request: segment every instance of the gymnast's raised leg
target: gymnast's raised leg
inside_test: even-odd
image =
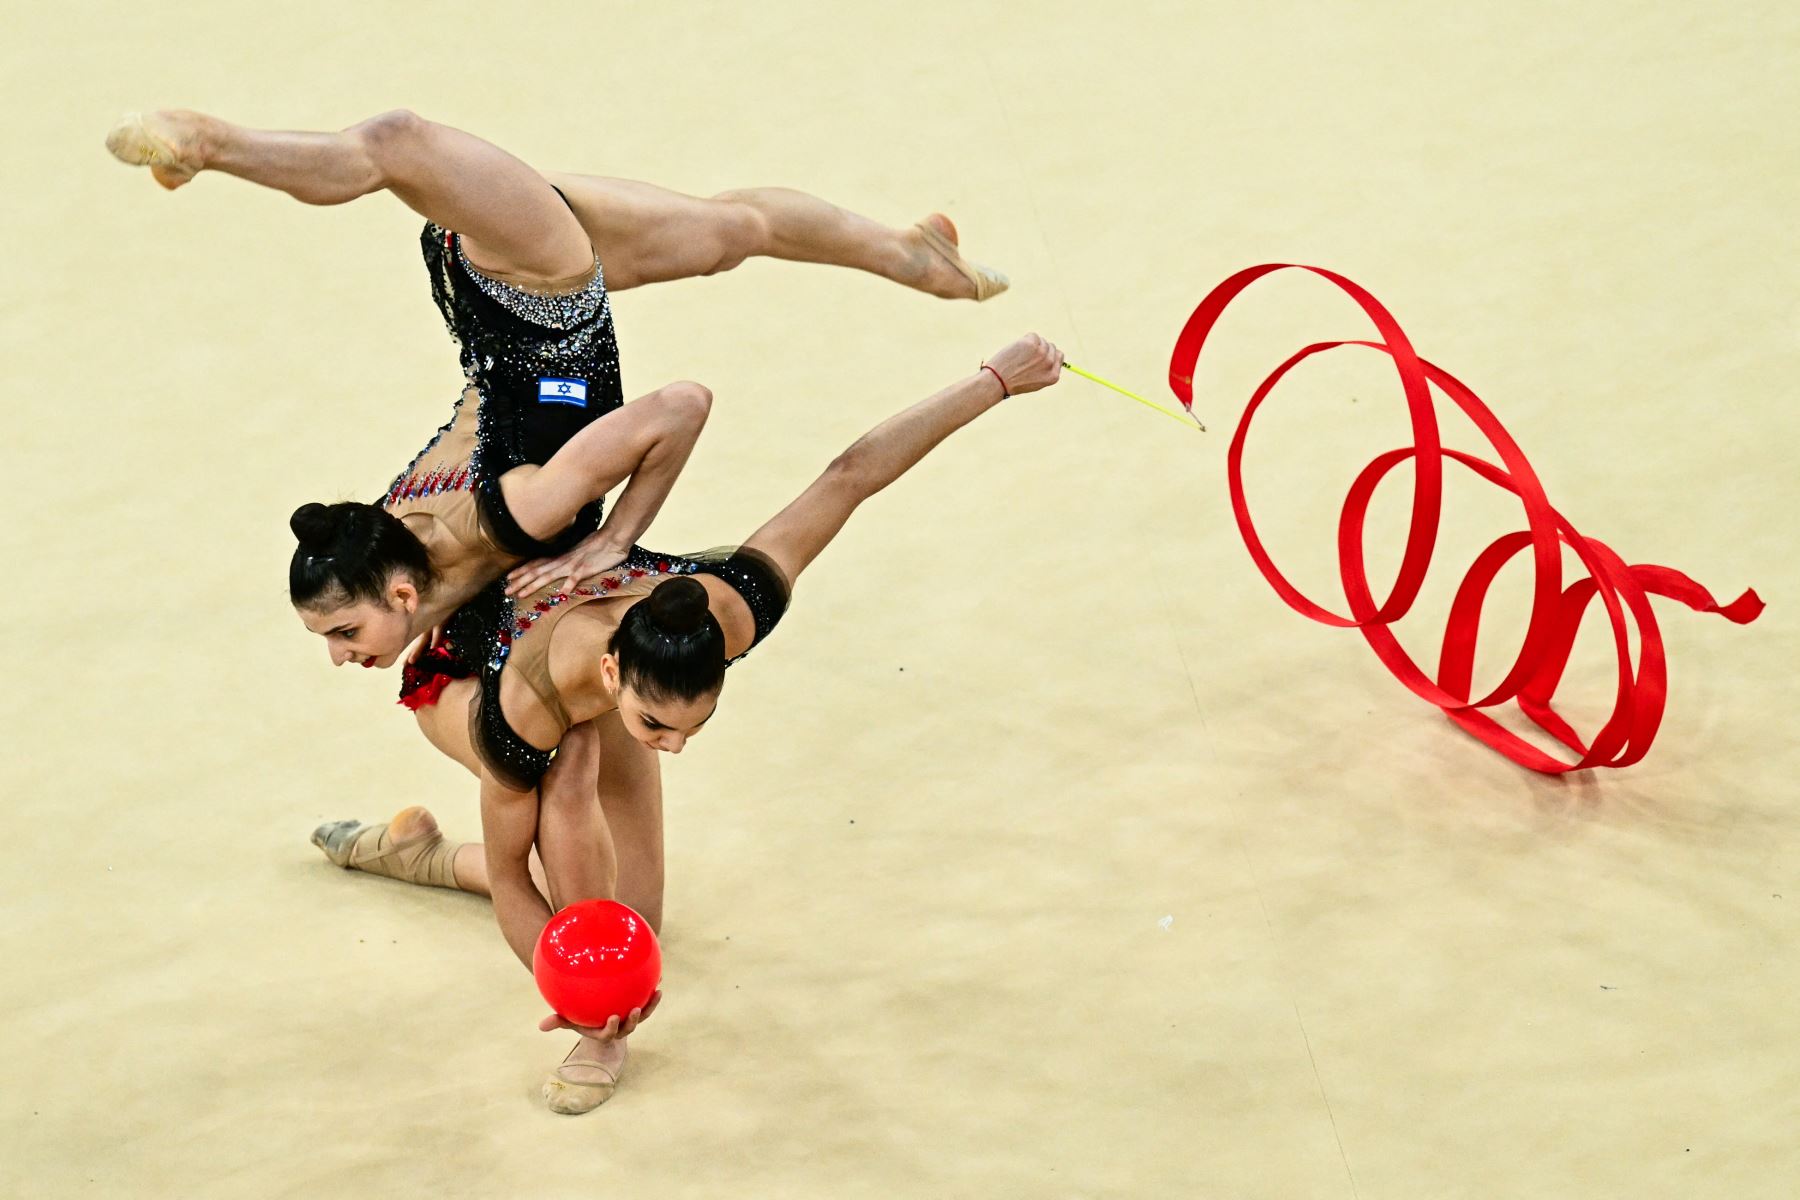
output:
[[[223,172],[287,193],[306,203],[331,206],[386,189],[439,226],[462,233],[470,260],[484,270],[541,284],[579,277],[599,254],[612,290],[715,273],[757,256],[861,269],[935,296],[986,300],[1008,288],[1004,275],[960,257],[954,225],[937,212],[905,230],[890,228],[804,193],[784,188],[739,189],[700,199],[637,181],[578,174],[543,174],[483,139],[402,110],[382,114],[338,132],[281,132],[250,129],[185,109],[129,116],[107,136],[108,149],[124,162],[146,166],[164,188],[178,189],[204,170]]]

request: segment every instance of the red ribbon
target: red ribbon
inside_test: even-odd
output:
[[[1419,357],[1391,314],[1360,285],[1327,269],[1294,264],[1266,264],[1242,270],[1215,287],[1193,312],[1177,340],[1170,364],[1170,387],[1185,408],[1193,408],[1193,377],[1206,339],[1227,306],[1252,282],[1279,269],[1301,269],[1327,279],[1355,300],[1372,321],[1381,340],[1320,342],[1306,346],[1277,367],[1255,390],[1234,434],[1227,459],[1231,503],[1239,528],[1256,566],[1288,606],[1317,622],[1358,629],[1392,675],[1466,731],[1515,763],[1545,773],[1631,765],[1646,754],[1663,716],[1668,689],[1664,645],[1648,596],[1658,595],[1742,625],[1755,619],[1765,606],[1752,589],[1725,606],[1694,580],[1672,568],[1647,564],[1627,565],[1609,546],[1580,534],[1549,502],[1538,477],[1516,443],[1475,393],[1448,373]],[[1368,347],[1389,355],[1398,373],[1412,423],[1413,445],[1383,453],[1366,466],[1349,489],[1337,528],[1339,567],[1350,615],[1335,614],[1305,597],[1277,568],[1256,532],[1244,493],[1241,463],[1250,424],[1261,404],[1289,371],[1310,356],[1345,345]],[[1454,596],[1434,680],[1405,652],[1390,628],[1408,613],[1421,589],[1437,539],[1446,458],[1520,498],[1528,528],[1498,538],[1477,557]],[[1597,596],[1607,611],[1615,642],[1619,676],[1613,713],[1589,742],[1584,740],[1552,706],[1585,609]],[[1536,579],[1529,625],[1517,657],[1503,680],[1485,696],[1472,699],[1472,669],[1484,599],[1499,570],[1529,547]],[[1391,592],[1377,605],[1368,585],[1363,554],[1363,528],[1370,500],[1387,473],[1411,459],[1413,479],[1412,513],[1401,566]],[[1498,454],[1501,465],[1441,445],[1432,392],[1433,384],[1471,419]],[[1512,699],[1532,722],[1579,757],[1571,763],[1554,757],[1482,711]],[[1562,544],[1572,549],[1589,574],[1563,587]],[[1639,655],[1631,659],[1626,612],[1639,631]]]

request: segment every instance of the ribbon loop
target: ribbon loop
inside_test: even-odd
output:
[[[1256,568],[1288,607],[1319,623],[1358,630],[1390,674],[1474,737],[1518,765],[1546,773],[1631,765],[1644,757],[1661,722],[1668,691],[1664,645],[1648,596],[1655,594],[1742,625],[1757,619],[1764,604],[1752,589],[1721,606],[1705,588],[1674,568],[1650,564],[1628,565],[1605,544],[1580,534],[1550,503],[1532,466],[1500,422],[1474,392],[1446,371],[1419,357],[1392,315],[1367,290],[1328,269],[1294,264],[1266,264],[1239,271],[1215,287],[1198,305],[1179,334],[1168,369],[1171,391],[1190,412],[1199,357],[1223,312],[1250,284],[1278,270],[1303,270],[1326,279],[1355,301],[1375,326],[1380,339],[1319,342],[1304,347],[1275,368],[1251,395],[1227,452],[1228,485],[1234,517]],[[1399,377],[1412,429],[1412,444],[1376,456],[1353,481],[1339,517],[1338,558],[1348,615],[1333,612],[1304,595],[1281,573],[1256,531],[1244,490],[1241,462],[1251,422],[1262,404],[1291,369],[1312,356],[1348,345],[1388,354]],[[1520,499],[1527,528],[1498,538],[1476,557],[1458,589],[1448,615],[1435,678],[1413,661],[1391,630],[1417,600],[1435,548],[1442,506],[1443,463],[1448,458]],[[1586,610],[1597,598],[1607,614],[1615,644],[1617,680],[1613,712],[1588,742],[1552,706]],[[1521,648],[1501,682],[1484,697],[1472,699],[1474,658],[1485,597],[1499,572],[1529,546],[1534,572],[1532,610]],[[1378,603],[1369,588],[1364,559],[1364,524],[1374,492],[1387,473],[1411,460],[1414,499],[1400,569],[1387,597]],[[1471,420],[1501,460],[1497,464],[1441,444],[1433,389]],[[1561,760],[1513,732],[1484,710],[1508,701],[1576,758]],[[1572,550],[1588,574],[1564,588],[1562,547]],[[1631,658],[1630,624],[1638,629],[1638,659]]]

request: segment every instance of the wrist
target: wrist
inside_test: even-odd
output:
[[[603,526],[592,535],[590,540],[594,547],[622,552],[631,546],[631,539],[624,537],[620,531],[607,528]]]
[[[999,388],[1002,399],[1010,398],[1012,391],[1007,382],[998,370],[984,361],[978,374]]]

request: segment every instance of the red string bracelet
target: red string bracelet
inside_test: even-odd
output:
[[[981,369],[990,372],[999,383],[1002,389],[1003,399],[1010,398],[1010,392],[1005,381],[997,370],[984,362],[981,365]]]

